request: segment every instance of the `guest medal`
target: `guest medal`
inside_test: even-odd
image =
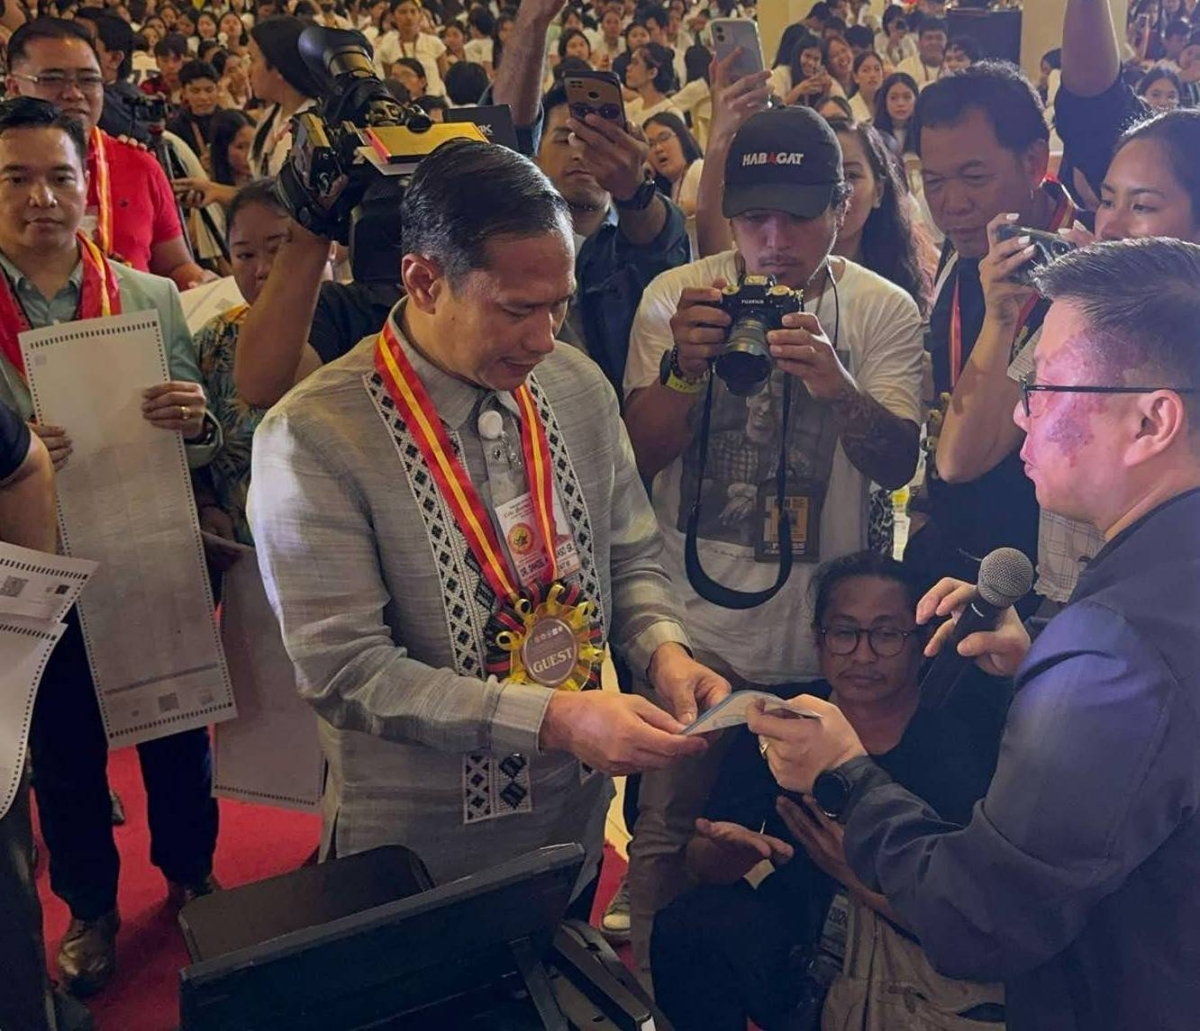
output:
[[[500,606],[487,628],[487,672],[505,680],[567,690],[580,690],[597,687],[603,653],[595,603],[582,597],[579,587],[560,582],[555,530],[553,478],[548,440],[531,393],[524,383],[512,393],[521,412],[521,444],[533,506],[533,524],[527,545],[541,550],[537,580],[524,586],[512,574],[492,521],[454,448],[424,386],[403,351],[389,319],[377,341],[375,367],[406,424]]]

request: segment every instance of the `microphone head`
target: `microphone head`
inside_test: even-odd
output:
[[[997,608],[1009,608],[1029,593],[1033,586],[1034,572],[1031,561],[1025,554],[1014,548],[1004,547],[993,551],[983,558],[980,568],[978,584],[978,594],[987,603]]]

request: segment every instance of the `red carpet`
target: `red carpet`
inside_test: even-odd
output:
[[[150,865],[145,796],[135,749],[112,752],[109,763],[109,781],[122,798],[127,814],[126,825],[114,829],[122,863],[119,898],[122,926],[118,940],[118,974],[105,991],[87,1001],[99,1031],[170,1031],[178,1026],[178,970],[189,962],[174,910],[165,905],[166,886],[158,870]],[[300,866],[318,844],[320,821],[318,816],[222,800],[220,833],[215,863],[216,877],[228,888],[290,871]],[[53,959],[69,918],[65,905],[50,893],[45,847],[39,836],[38,845],[42,855],[38,871],[38,885],[45,916],[45,932],[51,975],[55,976]],[[624,870],[624,861],[608,848],[597,897],[597,915],[608,903]]]

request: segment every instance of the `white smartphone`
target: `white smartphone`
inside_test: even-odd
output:
[[[710,24],[717,60],[724,60],[738,48],[742,51],[738,56],[732,68],[734,80],[763,71],[765,66],[757,22],[746,18],[716,18]]]

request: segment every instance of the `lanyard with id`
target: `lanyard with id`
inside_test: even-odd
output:
[[[568,690],[580,690],[598,686],[603,650],[594,601],[584,598],[579,586],[565,584],[559,557],[566,547],[555,531],[561,517],[546,431],[527,384],[513,391],[521,422],[521,445],[528,491],[512,501],[506,515],[497,512],[513,560],[511,569],[490,516],[448,436],[430,396],[402,348],[389,319],[377,340],[375,364],[384,386],[413,437],[424,462],[448,506],[499,605],[486,630],[487,672],[506,680]],[[485,439],[485,447],[496,447],[496,441]],[[495,437],[502,438],[502,418]]]

